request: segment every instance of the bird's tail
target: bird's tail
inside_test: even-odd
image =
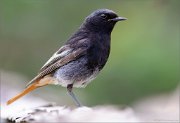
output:
[[[23,91],[19,94],[9,100],[8,99],[7,105],[11,104],[12,103],[21,97],[32,91],[37,88],[36,83],[33,84],[28,87]]]
[[[24,90],[19,94],[7,101],[7,105],[11,104],[12,103],[23,96],[36,89],[36,88],[44,86],[49,84],[53,84],[54,83],[54,79],[51,77],[45,77],[40,80],[36,81],[35,81]]]

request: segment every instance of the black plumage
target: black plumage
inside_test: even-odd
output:
[[[27,86],[30,88],[38,85],[37,87],[42,86],[48,84],[58,84],[67,87],[69,93],[73,98],[78,106],[81,105],[77,99],[72,91],[72,87],[85,87],[89,82],[93,80],[105,65],[109,56],[110,51],[110,47],[111,33],[117,21],[125,20],[127,18],[120,17],[114,12],[112,10],[104,9],[100,9],[95,11],[87,17],[79,28],[67,41],[46,63],[40,70],[39,74],[35,78],[31,80]],[[52,81],[53,82],[47,82]]]

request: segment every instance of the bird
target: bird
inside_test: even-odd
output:
[[[115,25],[118,21],[122,21],[128,18],[118,16],[113,10],[107,9],[98,9],[93,12],[85,18],[83,22],[80,26],[64,44],[63,46],[58,49],[42,67],[38,73],[27,85],[25,89],[14,97],[7,101],[7,105],[12,103],[21,97],[34,90],[41,87],[52,84],[55,85],[60,85],[67,88],[67,91],[74,101],[78,107],[82,106],[81,102],[77,98],[73,92],[73,87],[81,88],[86,86],[93,80],[94,80],[99,73],[105,65],[108,59],[110,52],[111,37],[111,33]]]

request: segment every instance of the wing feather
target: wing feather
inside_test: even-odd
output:
[[[64,65],[68,63],[77,59],[86,54],[86,48],[84,47],[82,47],[75,50],[71,50],[69,53],[68,51],[68,54],[61,56],[55,57],[55,59],[53,59],[44,65],[41,69],[38,75],[28,83],[26,87],[30,85],[35,82],[36,82],[36,80],[40,79],[45,76],[52,73],[54,71]],[[57,51],[55,54],[58,53]]]
[[[46,62],[40,70],[40,72],[44,70],[49,66],[54,63],[68,54],[72,51],[72,48],[69,47],[69,45],[64,45],[64,46],[60,48],[57,52],[55,52],[51,58]]]

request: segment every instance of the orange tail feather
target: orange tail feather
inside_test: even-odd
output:
[[[53,84],[55,82],[54,79],[54,78],[47,76],[45,77],[40,80],[33,83],[29,86],[23,91],[19,94],[7,101],[7,105],[11,104],[12,103],[18,99],[32,91],[37,88],[43,86],[50,84]]]
[[[32,91],[38,87],[38,86],[35,85],[38,83],[35,83],[33,84],[28,87],[23,91],[19,94],[9,100],[8,99],[7,105],[11,104],[12,103],[21,97]]]

